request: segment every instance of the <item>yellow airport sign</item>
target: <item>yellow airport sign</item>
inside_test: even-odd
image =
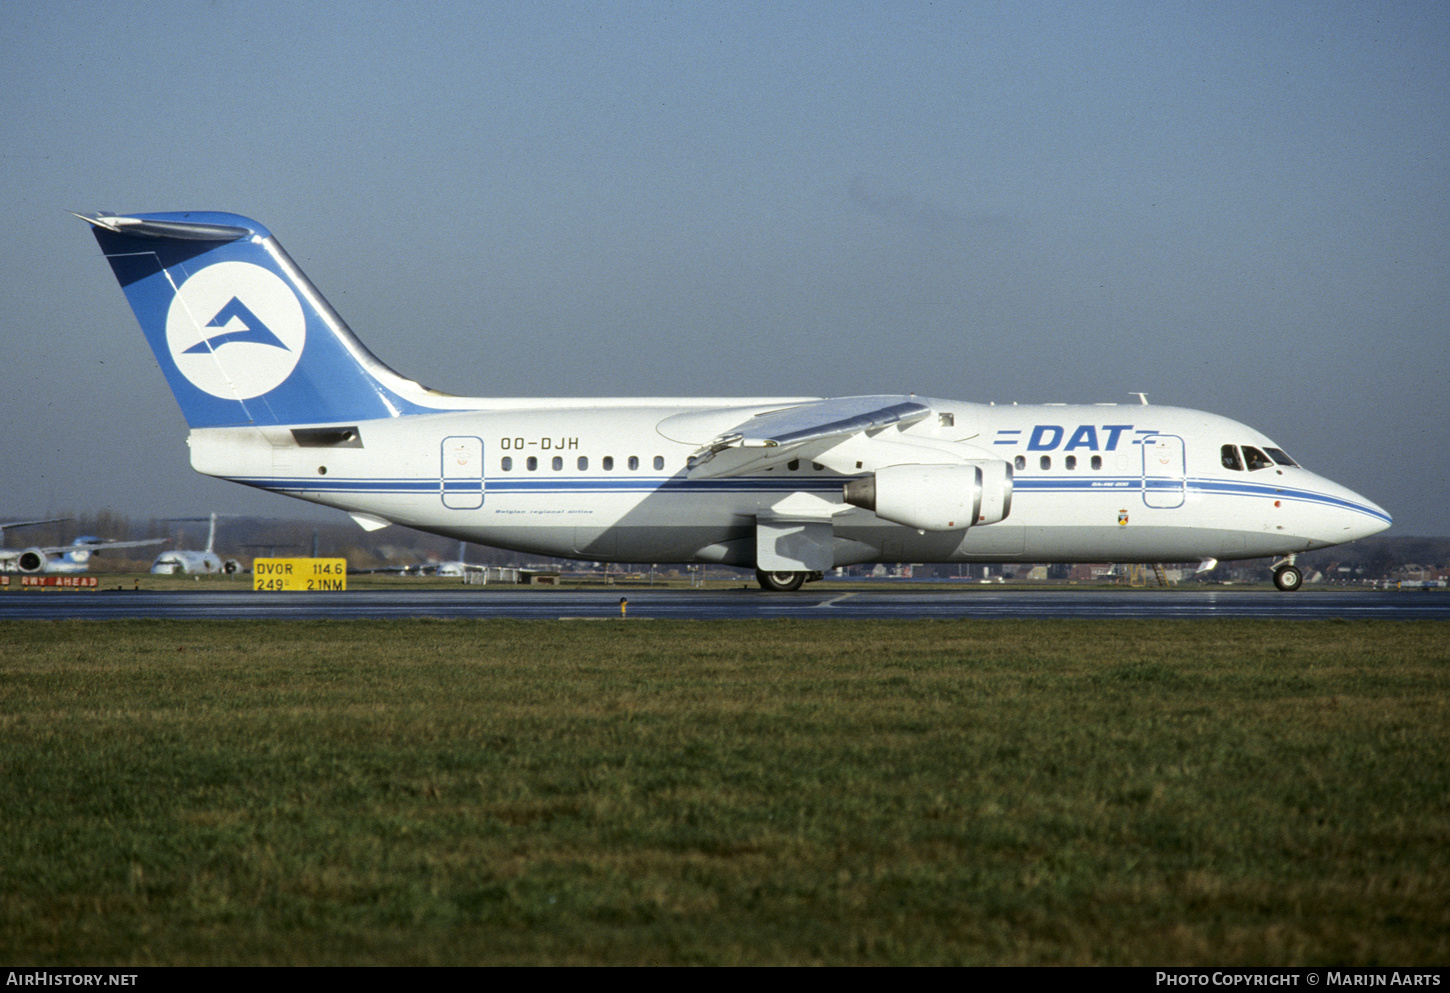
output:
[[[256,558],[253,564],[253,589],[272,591],[340,591],[346,589],[347,561],[343,558]]]

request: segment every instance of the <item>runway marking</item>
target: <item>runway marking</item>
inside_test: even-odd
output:
[[[632,617],[625,619],[612,616],[593,616],[573,615],[571,616],[559,616],[556,620],[563,621],[596,621],[619,622],[649,621],[655,619],[650,617]]]
[[[1067,618],[1272,617],[1295,621],[1339,617],[1450,622],[1450,596],[1421,592],[1327,592],[1185,591],[1178,593],[1098,591],[1009,591],[861,590],[830,593],[829,589],[799,597],[731,592],[641,591],[631,596],[631,619],[719,620],[797,617],[803,612],[829,613],[837,619],[1041,617]],[[0,594],[0,621],[46,618],[60,620],[127,618],[300,620],[305,618],[360,619],[422,617],[618,618],[617,593],[571,592],[485,593],[480,589],[467,593],[418,590],[313,594],[305,593],[99,591],[87,596]]]

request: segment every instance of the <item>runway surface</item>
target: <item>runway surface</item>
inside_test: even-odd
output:
[[[753,590],[707,591],[615,588],[607,591],[558,591],[476,588],[456,590],[377,590],[325,593],[183,592],[36,590],[0,592],[0,621],[30,619],[252,619],[513,618],[591,620],[618,619],[620,596],[628,598],[627,619],[719,620],[724,619],[1181,618],[1220,618],[1450,620],[1450,593],[1417,591],[1319,592],[1136,590],[1125,591],[945,590],[895,588],[878,591],[840,591],[822,583],[793,594],[771,594]]]

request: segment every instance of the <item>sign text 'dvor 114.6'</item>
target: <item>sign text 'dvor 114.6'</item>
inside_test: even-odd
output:
[[[342,558],[257,558],[253,564],[253,589],[272,591],[325,591],[346,589],[346,560]]]

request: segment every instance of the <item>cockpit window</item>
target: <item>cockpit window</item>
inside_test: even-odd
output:
[[[1243,471],[1243,466],[1238,449],[1235,445],[1224,445],[1221,449],[1221,456],[1222,464],[1224,468],[1236,471]]]
[[[1281,449],[1271,447],[1267,447],[1265,450],[1270,457],[1277,463],[1284,466],[1298,467],[1296,462]]]
[[[1274,463],[1271,459],[1258,449],[1250,446],[1243,446],[1243,452],[1249,471],[1273,467]]]

